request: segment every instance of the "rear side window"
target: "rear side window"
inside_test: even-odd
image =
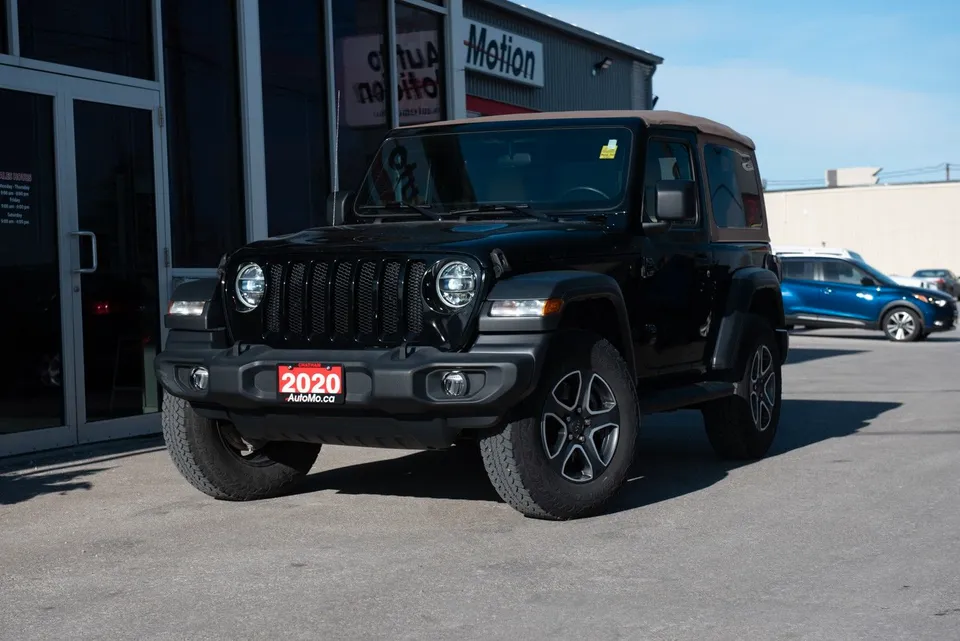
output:
[[[805,280],[815,280],[815,273],[814,264],[812,261],[792,259],[786,259],[782,261],[783,275],[784,279]]]
[[[762,192],[755,165],[752,156],[723,145],[711,143],[704,146],[704,155],[710,199],[716,225],[721,228],[763,228],[761,204]]]

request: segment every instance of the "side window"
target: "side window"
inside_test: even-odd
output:
[[[710,200],[716,225],[721,228],[761,228],[763,224],[761,209],[762,191],[752,156],[723,145],[710,143],[704,146],[704,156]]]
[[[657,182],[661,180],[694,179],[693,170],[692,156],[689,146],[681,142],[662,140],[651,138],[647,146],[643,188],[644,197],[643,216],[643,222],[656,222],[656,190]],[[698,225],[698,220],[684,223],[676,223],[675,225],[685,226]]]
[[[815,263],[809,260],[787,259],[782,261],[783,265],[783,277],[786,279],[803,280],[815,280]]]
[[[868,277],[865,272],[849,262],[837,260],[829,260],[823,262],[823,280],[827,282],[852,285],[861,285],[863,278]]]

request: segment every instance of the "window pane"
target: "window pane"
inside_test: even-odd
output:
[[[656,221],[656,190],[657,184],[660,180],[693,179],[693,173],[691,153],[688,147],[682,143],[654,140],[647,146],[647,156],[645,164],[644,189],[644,220],[651,222]],[[675,223],[688,225],[697,223],[693,222]]]
[[[386,70],[387,57],[384,50],[386,26],[386,4],[384,0],[333,0],[333,29],[335,41],[335,78],[337,95],[334,102],[339,104],[337,119],[339,123],[338,154],[339,184],[341,190],[355,190],[388,128],[390,102]]]
[[[829,260],[824,262],[823,266],[824,280],[828,282],[843,284],[860,285],[862,280],[866,275],[865,273],[851,264],[844,261]]]
[[[8,30],[7,9],[5,0],[0,0],[0,53],[7,54],[9,53],[8,44]]]
[[[815,266],[811,261],[789,260],[783,260],[783,268],[784,278],[803,280],[814,280]]]
[[[155,79],[153,57],[152,18],[152,0],[30,0],[26,2],[21,0],[18,5],[20,48],[23,57],[115,74],[151,80]]]
[[[398,3],[396,10],[397,32],[397,68],[399,121],[401,125],[445,120],[445,97],[443,89],[445,82],[443,59],[443,16]]]
[[[761,213],[761,190],[752,158],[730,148],[714,144],[707,144],[704,149],[704,156],[707,172],[710,196],[713,208],[713,213],[717,226],[730,228],[761,227],[763,223]]]
[[[59,278],[57,196],[55,180],[53,98],[0,89],[0,141],[0,240],[0,295],[6,303],[6,313],[0,314],[0,334],[9,337],[7,367],[0,369],[0,434],[63,425],[63,378]]]
[[[327,125],[326,58],[324,54],[324,32],[321,0],[294,0],[278,4],[275,0],[260,0],[260,25],[269,235],[276,235],[298,231],[307,227],[325,224],[326,217],[326,197],[329,191]]]
[[[170,206],[173,267],[215,267],[223,253],[243,244],[246,240],[242,169],[242,154],[237,42],[237,20],[233,0],[163,0],[163,12],[167,130],[170,179]]]
[[[633,141],[632,131],[622,126],[582,127],[575,128],[516,129],[454,133],[429,133],[390,138],[383,146],[357,198],[356,207],[361,214],[376,215],[376,207],[402,199],[409,203],[432,206],[435,212],[487,204],[520,204],[544,211],[582,212],[593,209],[607,210],[621,206],[626,195]]]

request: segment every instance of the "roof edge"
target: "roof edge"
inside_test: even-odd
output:
[[[635,60],[656,67],[664,62],[664,58],[651,53],[569,23],[511,1],[512,0],[472,0],[484,3],[526,19],[556,29],[574,37],[614,50]]]

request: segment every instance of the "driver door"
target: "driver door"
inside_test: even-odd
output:
[[[878,299],[880,287],[867,273],[851,262],[839,259],[821,259],[820,264],[821,294],[819,299],[821,309],[819,314],[826,319],[839,324],[865,325],[876,321],[881,303]]]

